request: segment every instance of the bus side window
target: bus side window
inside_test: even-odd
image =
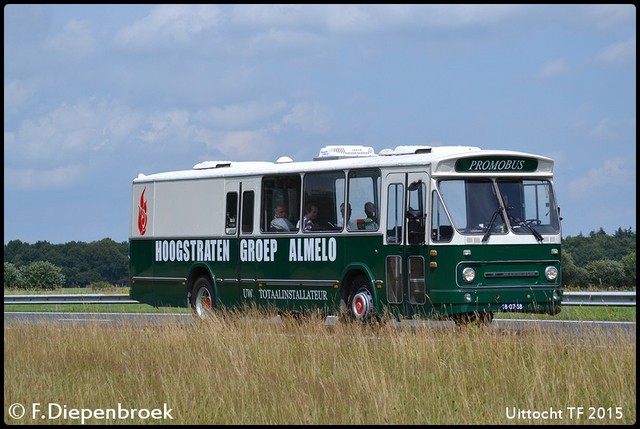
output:
[[[312,205],[317,208],[317,212],[313,221],[312,231],[335,231],[337,222],[336,215],[339,211],[339,205],[338,201],[344,201],[344,196],[345,176],[343,171],[331,171],[329,172],[320,172],[308,173],[304,176],[303,191],[303,212],[300,217],[300,226],[304,225],[304,209]]]
[[[397,244],[402,242],[403,207],[404,203],[404,188],[402,184],[396,183],[394,184],[390,184],[388,188],[387,205],[387,226],[386,224],[387,235],[386,239],[387,243]]]
[[[408,188],[408,197],[407,223],[408,235],[407,239],[410,244],[420,244],[425,242],[425,226],[426,216],[424,204],[424,200],[426,191],[426,187],[425,183],[419,180],[410,184]]]
[[[254,207],[254,191],[247,191],[243,192],[242,209],[242,233],[250,233],[253,231]]]
[[[297,174],[295,175],[288,175],[266,176],[262,179],[261,217],[260,226],[261,231],[270,233],[279,232],[296,232],[296,224],[299,218],[298,216],[300,204],[301,184],[301,176]],[[276,209],[280,214],[280,216],[285,215],[278,220],[275,219]]]
[[[435,190],[432,193],[432,210],[431,239],[435,242],[441,242],[450,241],[453,236],[453,228],[438,194]]]
[[[348,205],[352,210],[346,224],[348,231],[359,231],[364,230],[377,231],[379,227],[378,210],[380,195],[380,170],[354,170],[349,173],[348,182]]]
[[[237,225],[237,214],[238,196],[237,192],[228,192],[226,198],[226,205],[225,226],[225,230],[226,234],[235,234]]]

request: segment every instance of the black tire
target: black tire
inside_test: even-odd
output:
[[[202,319],[206,318],[207,313],[211,312],[215,305],[215,297],[211,283],[208,277],[202,276],[197,278],[194,284],[191,295],[191,307],[194,314],[195,315]]]
[[[350,292],[347,303],[347,307],[350,319],[360,323],[369,323],[375,314],[375,309],[373,301],[373,295],[371,291],[371,284],[367,277],[363,275],[359,275],[353,281],[350,288]]]

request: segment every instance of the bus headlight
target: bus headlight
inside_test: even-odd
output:
[[[468,267],[464,269],[463,268],[462,274],[463,280],[468,283],[470,283],[474,281],[475,277],[475,271],[472,267]]]
[[[552,266],[549,266],[545,268],[545,276],[548,281],[554,281],[557,279],[558,275],[558,271],[556,267]]]

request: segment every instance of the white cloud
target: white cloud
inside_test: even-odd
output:
[[[426,5],[418,6],[406,16],[416,24],[427,25],[434,28],[457,28],[481,26],[492,25],[504,20],[515,13],[521,13],[527,10],[528,6],[520,5],[481,4],[477,5],[469,4],[460,4],[458,5]]]
[[[5,183],[5,189],[20,190],[41,190],[63,188],[78,181],[82,174],[83,169],[79,166],[75,165],[71,165],[48,170],[34,169],[13,169],[11,168],[5,169],[4,175]]]
[[[607,64],[624,64],[636,61],[636,38],[635,36],[627,40],[611,45],[600,51],[596,56],[596,61]]]
[[[258,130],[252,131],[239,131],[219,133],[216,132],[208,133],[206,145],[208,149],[213,150],[220,153],[225,160],[247,160],[254,161],[269,156],[273,148],[273,144],[270,138],[262,131]]]
[[[264,32],[257,33],[255,36],[251,37],[247,44],[248,54],[258,54],[268,52],[272,52],[275,47],[280,50],[293,51],[297,51],[309,49],[315,50],[321,45],[323,38],[315,34],[310,33],[306,31],[298,31],[282,29],[277,29],[271,28]]]
[[[317,22],[318,14],[321,9],[316,5],[274,4],[270,5],[259,4],[233,5],[229,10],[229,24],[245,27],[255,28],[290,27],[308,26],[314,22]]]
[[[96,43],[92,33],[92,26],[90,22],[83,20],[71,20],[67,22],[62,30],[47,40],[46,44],[50,49],[71,54],[83,54],[93,51],[95,43]]]
[[[304,131],[320,134],[324,134],[330,131],[331,127],[331,114],[329,109],[322,105],[315,103],[299,103],[292,108],[290,112],[283,117],[283,123],[287,125],[297,125]]]
[[[141,131],[141,139],[150,143],[154,143],[168,140],[177,137],[178,141],[183,140],[179,137],[188,134],[190,113],[185,110],[172,110],[170,111],[156,113],[148,119],[150,125],[149,129]]]
[[[197,143],[214,154],[217,159],[222,158],[234,160],[253,160],[270,157],[273,146],[271,135],[279,131],[278,121],[286,106],[284,100],[271,103],[256,102],[216,107],[190,115],[187,111],[177,110],[156,113],[149,118],[147,127],[140,132],[140,138],[159,147],[180,144],[190,144]],[[298,117],[299,121],[311,122],[311,120]]]
[[[604,118],[599,121],[594,128],[590,131],[589,136],[596,139],[601,140],[608,140],[615,137],[615,129],[617,128],[613,122],[613,121],[607,118]]]
[[[571,129],[579,135],[581,140],[587,139],[584,143],[596,141],[598,146],[609,144],[627,144],[630,139],[635,139],[636,121],[635,115],[631,117],[623,117],[612,111],[612,117],[603,117],[597,118],[597,105],[592,102],[587,102],[578,106],[574,111],[569,113],[567,125],[570,125]]]
[[[607,188],[612,185],[623,185],[631,179],[635,184],[635,166],[627,167],[626,162],[624,158],[612,158],[604,161],[602,166],[589,170],[586,174],[571,181],[569,185],[572,195],[578,197],[593,193],[598,190]]]
[[[80,100],[72,105],[64,103],[42,117],[31,119],[25,119],[20,125],[18,131],[6,130],[5,135],[5,153],[14,161],[32,164],[33,162],[60,163],[70,157],[77,157],[105,146],[106,143],[119,144],[140,124],[140,115],[115,103],[93,100]],[[12,136],[8,143],[6,139],[8,133]]]
[[[25,105],[36,92],[37,87],[33,82],[17,79],[13,79],[4,82],[4,107],[5,113],[16,111]]]
[[[325,19],[326,27],[331,30],[350,33],[363,32],[368,32],[380,27],[375,24],[380,24],[378,14],[380,6],[344,5],[331,5],[326,7],[324,15]]]
[[[242,104],[234,104],[221,107],[213,107],[203,111],[197,112],[194,116],[198,121],[210,127],[228,129],[235,129],[244,128],[264,121],[268,121],[275,116],[280,114],[286,107],[286,101],[279,100],[269,103],[254,101]]]
[[[213,5],[162,5],[154,8],[150,14],[143,19],[125,28],[116,35],[116,42],[121,45],[139,47],[161,47],[167,44],[177,43],[183,45],[189,42],[193,36],[203,32],[218,25],[220,14],[219,6]]]
[[[602,4],[600,5],[589,5],[587,10],[589,16],[595,21],[596,29],[603,31],[618,27],[627,23],[633,20],[635,26],[636,7],[632,4]]]
[[[542,80],[551,79],[563,76],[568,74],[568,68],[564,59],[559,59],[551,61],[545,63],[536,74],[536,78]]]
[[[235,23],[255,28],[297,28],[313,31],[327,30],[339,33],[361,33],[380,32],[385,33],[390,30],[403,29],[414,31],[421,31],[436,28],[457,28],[469,26],[492,24],[504,19],[514,13],[524,11],[529,7],[521,5],[398,5],[373,5],[331,4],[329,5],[246,5],[236,6],[231,9],[230,15]]]

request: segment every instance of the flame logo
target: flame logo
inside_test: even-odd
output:
[[[144,199],[144,195],[146,191],[146,186],[141,194],[140,201],[138,209],[139,209],[138,220],[138,228],[141,235],[145,235],[146,231],[147,221],[147,203]]]

